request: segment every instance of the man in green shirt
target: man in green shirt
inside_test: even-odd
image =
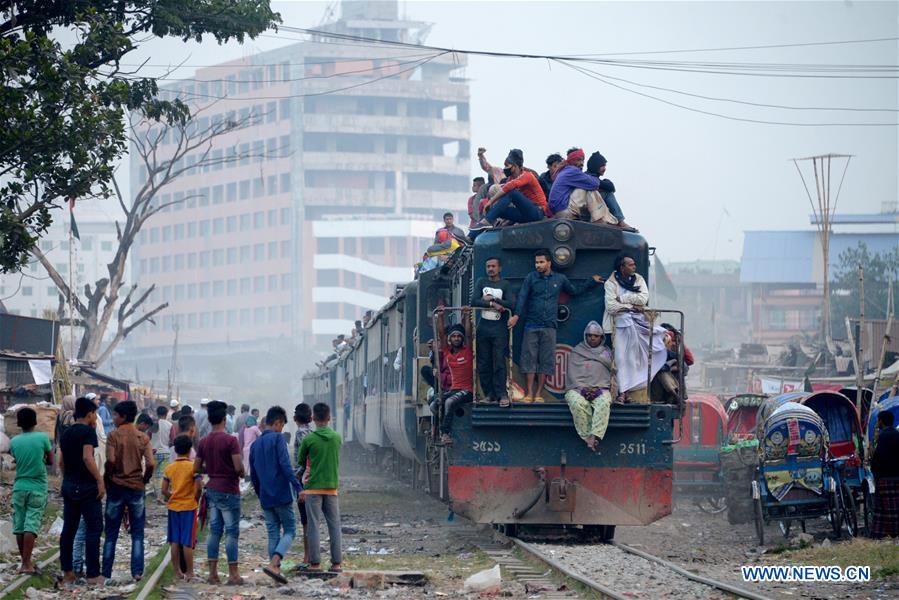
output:
[[[22,432],[11,440],[10,451],[16,461],[16,471],[12,494],[13,520],[13,530],[21,557],[19,573],[34,574],[36,569],[31,560],[35,541],[39,532],[48,497],[47,465],[52,465],[52,448],[48,435],[43,432],[33,431],[37,424],[37,414],[32,408],[22,408],[17,413],[17,423]]]
[[[298,465],[304,469],[308,458],[309,476],[305,481],[303,495],[305,502],[308,522],[307,539],[309,550],[310,571],[320,570],[319,527],[322,521],[326,521],[330,538],[331,572],[341,572],[341,529],[338,496],[339,455],[342,442],[341,436],[328,426],[331,418],[329,405],[322,403],[318,403],[313,406],[312,413],[315,430],[304,437],[299,450]],[[304,481],[303,474],[299,480]]]

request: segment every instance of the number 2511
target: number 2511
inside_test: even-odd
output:
[[[646,455],[646,447],[645,443],[620,443],[619,454],[635,454]]]

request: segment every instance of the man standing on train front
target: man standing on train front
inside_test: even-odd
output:
[[[485,264],[486,277],[479,278],[475,284],[472,294],[471,305],[489,310],[478,311],[476,333],[477,353],[476,362],[482,392],[490,402],[499,402],[501,407],[510,407],[510,401],[507,391],[507,381],[506,362],[508,358],[509,341],[508,324],[509,316],[514,305],[511,300],[510,283],[501,277],[501,263],[498,257],[489,257]]]
[[[548,249],[535,252],[535,271],[530,272],[525,279],[518,293],[515,314],[509,319],[508,328],[514,328],[520,316],[524,315],[524,331],[519,365],[527,380],[527,395],[524,402],[543,402],[542,394],[546,378],[554,372],[558,306],[559,295],[563,290],[571,296],[578,295],[603,282],[603,278],[595,273],[591,278],[579,284],[574,284],[564,275],[552,272],[552,255]]]

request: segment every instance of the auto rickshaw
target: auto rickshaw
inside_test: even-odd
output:
[[[823,391],[810,394],[800,402],[815,411],[822,419],[828,432],[829,442],[829,461],[833,475],[836,481],[836,490],[845,509],[843,522],[850,536],[855,536],[858,532],[858,508],[862,511],[865,528],[868,532],[872,519],[874,483],[870,470],[864,465],[865,445],[857,407],[849,398],[838,392]]]
[[[786,402],[771,412],[760,425],[759,462],[756,479],[752,483],[752,494],[755,505],[755,517],[756,531],[760,545],[764,545],[764,528],[770,521],[778,521],[784,537],[788,536],[792,521],[798,521],[805,532],[806,520],[822,517],[829,517],[836,534],[840,534],[842,507],[839,494],[835,494],[835,482],[828,459],[828,435],[824,422],[813,410],[796,402]]]

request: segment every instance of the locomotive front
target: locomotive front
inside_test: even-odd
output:
[[[594,452],[577,436],[567,404],[561,399],[566,389],[566,370],[569,353],[582,339],[586,324],[592,320],[602,322],[604,307],[603,285],[576,296],[560,295],[554,372],[547,380],[546,403],[515,403],[510,409],[478,401],[456,410],[453,445],[436,448],[430,459],[440,464],[431,470],[439,477],[437,493],[449,502],[453,510],[477,522],[494,524],[522,533],[565,533],[610,539],[616,525],[645,525],[671,513],[674,422],[680,411],[678,404],[612,404],[607,433]],[[649,246],[641,236],[618,229],[565,220],[552,220],[484,232],[477,238],[466,270],[452,283],[454,305],[468,304],[472,281],[485,273],[484,264],[489,257],[501,258],[502,277],[510,282],[516,294],[527,274],[534,269],[534,252],[539,249],[550,250],[554,269],[575,282],[597,274],[607,279],[613,271],[615,258],[624,251],[636,259],[638,270],[648,282]],[[512,351],[513,377],[522,382],[518,367],[523,327],[513,329]]]

